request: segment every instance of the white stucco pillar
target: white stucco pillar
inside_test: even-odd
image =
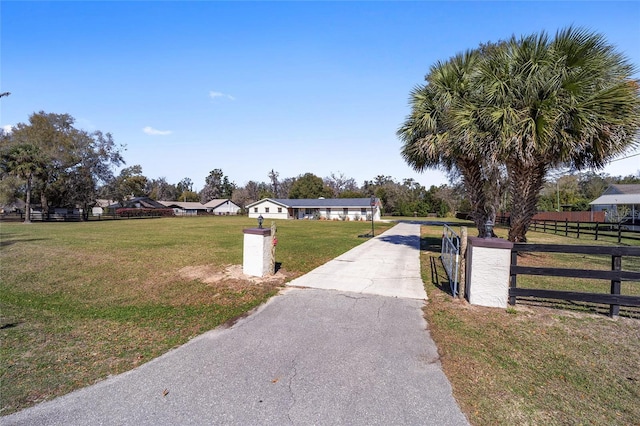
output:
[[[498,238],[486,238],[469,237],[466,258],[466,287],[469,303],[482,306],[506,308],[508,301],[508,294],[510,274],[511,251],[514,243]]]
[[[244,235],[243,256],[243,273],[246,275],[262,277],[272,273],[271,268],[272,238],[271,229],[261,228],[249,228],[243,230]]]

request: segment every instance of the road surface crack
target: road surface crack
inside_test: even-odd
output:
[[[297,375],[297,371],[296,362],[297,361],[293,360],[293,367],[292,365],[293,374],[290,378],[288,382],[288,389],[292,402],[287,412],[287,417],[290,423],[294,425],[294,422],[291,417],[291,410],[293,409],[297,402],[294,392],[292,388],[293,381],[294,381]]]

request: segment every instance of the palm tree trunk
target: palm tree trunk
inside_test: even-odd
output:
[[[43,187],[42,190],[40,199],[41,199],[42,220],[45,221],[49,219],[48,202],[47,196],[45,194],[46,187]]]
[[[31,223],[31,216],[30,218],[31,210],[31,196],[32,178],[32,174],[29,174],[26,180],[26,185],[25,208],[25,218],[23,223],[27,223],[25,224]]]
[[[458,161],[457,166],[461,172],[465,186],[469,196],[472,209],[471,215],[478,231],[478,237],[486,237],[486,223],[490,220],[495,223],[501,197],[501,185],[500,170],[496,164],[487,161],[483,162],[467,158],[463,161]],[[492,233],[492,237],[496,235]]]
[[[456,164],[463,178],[463,183],[467,192],[471,206],[471,218],[474,222],[478,231],[478,236],[483,236],[484,228],[484,223],[486,223],[484,207],[485,203],[484,190],[484,182],[481,171],[480,164],[476,161],[466,158],[459,160]]]
[[[539,191],[543,184],[547,169],[547,166],[543,161],[532,165],[518,165],[511,163],[508,167],[508,172],[510,180],[510,187],[511,209],[510,220],[511,224],[508,236],[508,240],[512,242],[526,242],[526,234],[533,218],[537,211],[537,204],[539,197]]]

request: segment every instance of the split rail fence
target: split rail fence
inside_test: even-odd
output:
[[[640,232],[627,229],[628,225],[617,223],[587,222],[576,222],[549,220],[533,220],[529,229],[538,232],[552,233],[571,237],[597,240],[605,238],[611,238],[619,244],[626,240],[640,241]]]
[[[640,286],[640,271],[622,271],[622,257],[640,257],[640,247],[620,247],[569,245],[530,244],[514,244],[511,254],[509,305],[515,305],[518,297],[532,297],[536,298],[575,301],[609,305],[609,312],[611,316],[618,316],[620,306],[635,307],[640,307],[640,296],[634,295],[621,295],[621,281],[633,281]],[[522,252],[568,253],[594,255],[605,255],[611,257],[611,270],[575,269],[525,266],[518,265],[518,254]],[[529,275],[596,279],[610,281],[610,293],[593,293],[527,288],[518,287],[517,275]]]

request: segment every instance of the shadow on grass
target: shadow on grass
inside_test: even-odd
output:
[[[431,281],[432,285],[441,291],[450,295],[451,295],[449,281],[445,271],[444,272],[440,258],[433,255],[429,257],[431,276]]]
[[[18,243],[26,242],[43,241],[48,240],[45,238],[31,238],[27,239],[14,239],[4,240],[0,241],[0,248],[10,246],[15,244]]]
[[[439,254],[441,250],[441,239],[436,237],[422,237],[420,240],[420,250],[428,255],[431,284],[439,290],[447,294],[451,295],[449,280],[440,258]]]
[[[609,305],[605,305],[586,302],[564,300],[546,299],[542,299],[530,297],[518,297],[516,305],[532,307],[539,307],[566,311],[570,311],[593,314],[604,315],[609,316]],[[619,311],[619,316],[629,318],[640,319],[640,308],[620,306]]]
[[[426,252],[441,253],[441,239],[434,237],[421,237],[420,240],[420,250]]]

